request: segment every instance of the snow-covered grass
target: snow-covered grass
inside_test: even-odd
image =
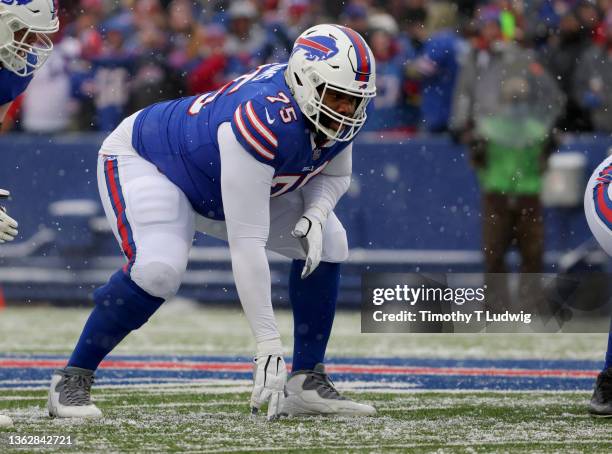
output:
[[[607,334],[364,334],[360,334],[360,316],[358,312],[338,311],[327,353],[332,356],[408,357],[431,358],[583,359],[600,360],[604,357]],[[182,300],[176,300],[163,306],[142,329],[131,334],[114,352],[120,354],[233,354],[249,356],[254,352],[254,344],[250,330],[239,306],[235,304],[228,308],[204,307]],[[9,307],[0,313],[0,352],[23,353],[70,353],[91,309],[61,309],[50,307]],[[277,311],[277,319],[286,349],[289,353],[292,346],[292,317],[289,311]]]
[[[111,392],[107,389],[97,390],[95,394],[105,417],[96,421],[53,420],[47,417],[44,406],[45,394],[40,391],[11,391],[0,403],[0,409],[14,418],[16,425],[13,430],[0,430],[0,450],[4,453],[9,434],[32,435],[70,435],[75,445],[71,450],[58,446],[49,448],[57,452],[209,452],[250,451],[271,452],[428,452],[442,450],[446,452],[513,452],[517,451],[544,452],[609,452],[612,448],[611,421],[590,419],[584,411],[585,395],[569,393],[513,393],[509,395],[494,393],[469,393],[361,394],[352,396],[378,407],[379,414],[374,417],[287,418],[271,423],[262,418],[250,418],[247,407],[248,393],[208,393],[196,388],[165,393],[162,389],[118,388]]]
[[[98,421],[51,420],[46,413],[46,392],[40,389],[0,389],[0,412],[14,417],[15,428],[0,430],[0,454],[18,449],[8,444],[10,435],[71,435],[74,447],[48,446],[47,452],[322,452],[612,452],[612,420],[591,419],[586,412],[588,392],[410,392],[372,392],[346,387],[349,396],[376,406],[380,412],[376,417],[291,418],[271,423],[249,417],[247,405],[250,382],[243,380],[229,381],[211,381],[150,385],[95,387],[94,398],[106,416]],[[396,335],[359,334],[359,313],[341,312],[337,318],[329,350],[330,355],[438,358],[481,358],[602,359],[607,335],[508,335]],[[131,335],[115,352],[122,354],[194,354],[251,355],[254,347],[248,326],[238,306],[229,309],[202,307],[183,301],[176,301],[161,309],[145,328]],[[10,307],[0,313],[0,353],[69,353],[89,313],[89,309],[60,309],[49,307]],[[291,346],[291,314],[280,311],[277,316],[288,354]],[[21,451],[35,452],[41,449],[30,446]]]

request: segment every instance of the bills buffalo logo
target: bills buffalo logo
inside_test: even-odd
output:
[[[597,182],[593,189],[594,204],[597,215],[604,223],[608,228],[612,229],[612,201],[610,198],[608,191],[610,184],[612,181],[612,165],[602,170],[596,180]]]
[[[326,60],[334,56],[338,53],[338,49],[333,38],[326,36],[311,36],[309,37],[302,37],[298,39],[292,53],[294,53],[299,50],[304,50],[306,54],[305,58],[310,61],[315,61]]]

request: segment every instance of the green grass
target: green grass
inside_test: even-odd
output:
[[[247,413],[248,392],[234,393],[231,387],[223,392],[208,392],[206,386],[193,385],[185,387],[98,388],[95,397],[105,416],[102,420],[82,421],[50,419],[46,414],[45,391],[5,391],[0,401],[0,411],[11,415],[15,421],[14,429],[0,429],[0,452],[11,452],[16,449],[6,445],[8,435],[71,435],[75,443],[70,452],[208,452],[212,451],[351,452],[429,452],[439,450],[457,452],[514,452],[518,450],[535,452],[612,452],[612,420],[590,418],[585,411],[587,396],[583,393],[449,393],[431,392],[408,394],[360,394],[351,396],[374,405],[380,410],[376,417],[289,418],[269,423],[262,416],[254,419]],[[64,452],[65,447],[48,447],[47,451]]]

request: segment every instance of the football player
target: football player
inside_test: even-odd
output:
[[[35,0],[25,1],[1,0],[0,5],[0,130],[4,118],[13,100],[23,92],[30,82],[35,71],[43,65],[52,50],[53,45],[48,35],[57,31],[59,26],[56,8],[52,0]],[[7,214],[5,208],[0,205],[0,243],[11,241],[16,237],[18,225],[16,221]],[[0,415],[0,426],[7,426],[13,424],[7,416]],[[9,197],[9,191],[0,188],[0,201]]]
[[[99,188],[105,211],[128,262],[93,294],[95,305],[66,367],[53,373],[48,402],[49,414],[60,417],[96,417],[102,414],[89,397],[95,371],[104,357],[130,332],[141,327],[163,302],[176,294],[187,265],[188,255],[196,229],[228,241],[237,291],[257,344],[251,407],[254,414],[267,402],[269,419],[282,414],[328,414],[367,415],[376,413],[374,407],[349,400],[337,391],[325,371],[323,360],[333,321],[339,284],[340,264],[349,256],[345,229],[332,210],[350,185],[352,142],[366,120],[367,107],[376,93],[374,56],[363,38],[350,28],[328,24],[312,27],[297,38],[288,64],[267,64],[226,84],[217,91],[152,105],[126,118],[101,146],[98,163]],[[289,279],[289,290],[294,318],[294,343],[292,373],[288,380],[283,352],[271,302],[271,283],[266,248],[293,259]]]
[[[607,157],[593,173],[587,185],[584,200],[584,206],[587,222],[594,236],[600,245],[608,254],[612,256],[612,188],[612,157]],[[595,417],[612,417],[612,322],[608,339],[608,343],[604,366],[596,381],[594,392],[589,405],[589,412]]]

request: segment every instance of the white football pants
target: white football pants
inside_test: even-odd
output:
[[[189,252],[196,229],[219,239],[228,240],[225,222],[206,218],[196,213],[184,193],[152,164],[137,154],[131,144],[131,134],[135,114],[127,119],[103,142],[98,159],[98,185],[103,206],[115,236],[128,261],[124,269],[129,272],[133,281],[149,294],[166,299],[171,297],[177,292],[187,265]],[[291,236],[291,232],[304,211],[302,196],[300,190],[270,199],[270,229],[267,248],[291,259],[305,259],[305,252],[299,241]],[[346,233],[340,221],[332,211],[323,230],[322,262],[344,262],[348,256]]]

